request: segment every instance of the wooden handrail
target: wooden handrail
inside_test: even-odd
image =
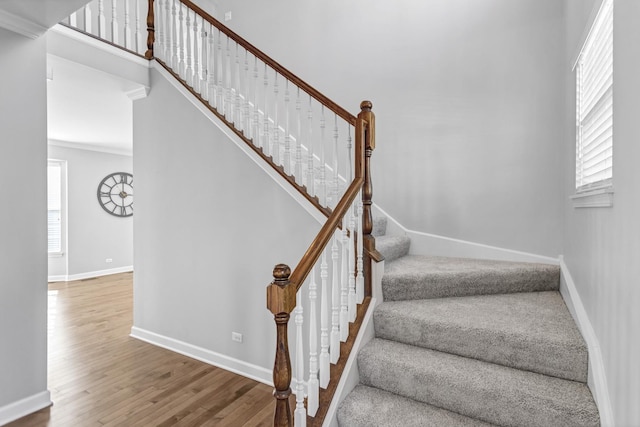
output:
[[[188,0],[180,0],[180,1],[222,32],[263,62],[310,95],[320,103],[332,111],[347,122],[354,126],[356,125],[356,117],[301,79],[283,66],[224,25],[192,2]]]

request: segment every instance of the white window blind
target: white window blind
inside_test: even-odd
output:
[[[62,252],[62,166],[61,162],[49,161],[47,169],[47,198],[48,220],[48,253],[58,253]]]
[[[613,0],[604,0],[578,59],[576,70],[577,94],[576,92],[577,128],[576,161],[576,188],[578,192],[611,185],[612,177],[613,121]]]

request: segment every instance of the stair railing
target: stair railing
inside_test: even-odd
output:
[[[154,59],[176,78],[196,97],[326,216],[327,220],[293,271],[286,264],[278,264],[273,271],[274,280],[267,288],[267,308],[274,314],[277,338],[273,376],[276,402],[274,426],[290,426],[321,425],[324,419],[370,299],[371,291],[371,260],[380,260],[372,235],[370,158],[375,146],[375,119],[370,101],[363,101],[357,117],[352,115],[188,0],[148,0],[146,58]],[[135,50],[129,49],[126,27],[130,20],[125,18],[124,43],[119,40],[119,4],[125,5],[128,11],[132,0],[93,0],[65,24],[138,54],[142,53],[139,32],[135,31]],[[292,414],[289,403],[293,375],[288,343],[288,322],[293,311],[296,331],[293,343],[295,356],[295,410]],[[139,24],[140,1],[135,1],[136,29]],[[104,4],[111,8],[111,15],[105,15]],[[92,24],[97,10],[97,32]],[[111,27],[105,26],[111,17]]]

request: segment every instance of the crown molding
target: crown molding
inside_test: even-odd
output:
[[[22,35],[32,39],[36,39],[45,33],[48,29],[48,28],[6,11],[0,9],[0,27],[4,28],[8,30]]]
[[[115,148],[100,144],[96,144],[82,143],[58,140],[50,139],[48,141],[48,145],[57,147],[74,149],[98,152],[125,156],[129,156],[129,157],[133,155],[132,150]]]

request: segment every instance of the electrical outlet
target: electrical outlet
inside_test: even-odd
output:
[[[236,332],[232,332],[231,335],[232,342],[233,341],[241,343],[243,342],[243,335],[240,333]]]
[[[230,21],[232,18],[232,12],[230,11],[226,11],[228,12],[225,12],[224,18],[225,22],[228,21]]]
[[[107,263],[112,263],[113,261],[113,259],[112,258],[108,258],[104,261]]]

